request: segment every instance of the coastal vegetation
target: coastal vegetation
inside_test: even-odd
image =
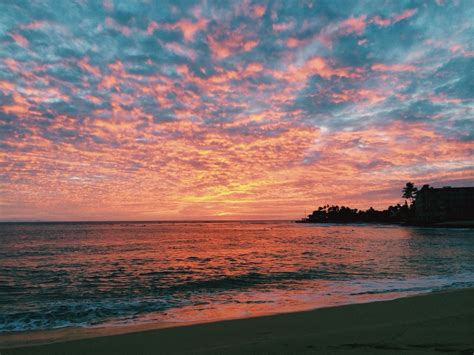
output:
[[[321,206],[305,218],[300,221],[304,223],[391,223],[407,223],[414,219],[414,205],[418,190],[412,182],[407,182],[402,191],[402,197],[405,198],[405,204],[400,204],[392,205],[383,210],[377,210],[372,207],[366,210],[361,210],[345,206],[329,205]]]
[[[404,222],[410,217],[410,207],[407,203],[402,205],[398,204],[397,205],[391,206],[384,210],[377,210],[371,207],[366,210],[351,209],[350,207],[334,205],[332,206],[328,205],[319,207],[303,221],[311,223],[341,223],[364,222],[393,223]]]
[[[426,184],[420,190],[411,182],[407,182],[402,191],[402,196],[405,200],[404,204],[393,205],[383,210],[376,210],[371,207],[366,210],[360,210],[344,206],[328,205],[322,206],[298,222],[303,223],[382,223],[439,226],[462,227],[472,228],[474,224],[474,187],[454,187],[447,186],[440,188],[433,188]]]

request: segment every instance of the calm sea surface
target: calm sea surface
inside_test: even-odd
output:
[[[0,333],[77,326],[85,327],[122,325],[153,322],[157,323],[193,322],[242,317],[391,298],[438,290],[474,287],[474,230],[415,228],[392,226],[366,226],[305,225],[288,222],[224,222],[220,223],[98,223],[0,224]]]

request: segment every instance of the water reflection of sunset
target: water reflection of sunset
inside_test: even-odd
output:
[[[0,253],[0,275],[5,282],[3,300],[6,305],[0,321],[2,331],[42,329],[70,326],[101,326],[109,324],[125,325],[151,323],[162,325],[236,318],[393,298],[461,285],[468,286],[473,274],[472,246],[469,231],[436,229],[424,230],[397,226],[329,225],[307,225],[288,222],[222,222],[218,223],[126,223],[8,224],[0,232],[3,247]]]

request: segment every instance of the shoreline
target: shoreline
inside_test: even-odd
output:
[[[0,348],[2,355],[15,354],[85,354],[141,354],[157,352],[173,353],[192,352],[212,353],[217,352],[235,353],[250,352],[263,352],[340,351],[358,353],[366,353],[383,349],[397,351],[474,351],[474,338],[471,333],[474,326],[474,288],[460,290],[437,292],[394,299],[387,301],[378,301],[315,309],[313,310],[203,323],[162,328],[128,328],[122,333],[111,334],[97,328],[87,328],[90,332],[89,337],[24,346]]]

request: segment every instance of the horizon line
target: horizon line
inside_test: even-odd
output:
[[[292,218],[286,219],[225,219],[209,219],[169,220],[76,220],[78,221],[70,220],[14,220],[4,221],[0,220],[0,224],[13,223],[183,223],[196,222],[200,223],[223,222],[275,222],[292,221],[298,219]]]

